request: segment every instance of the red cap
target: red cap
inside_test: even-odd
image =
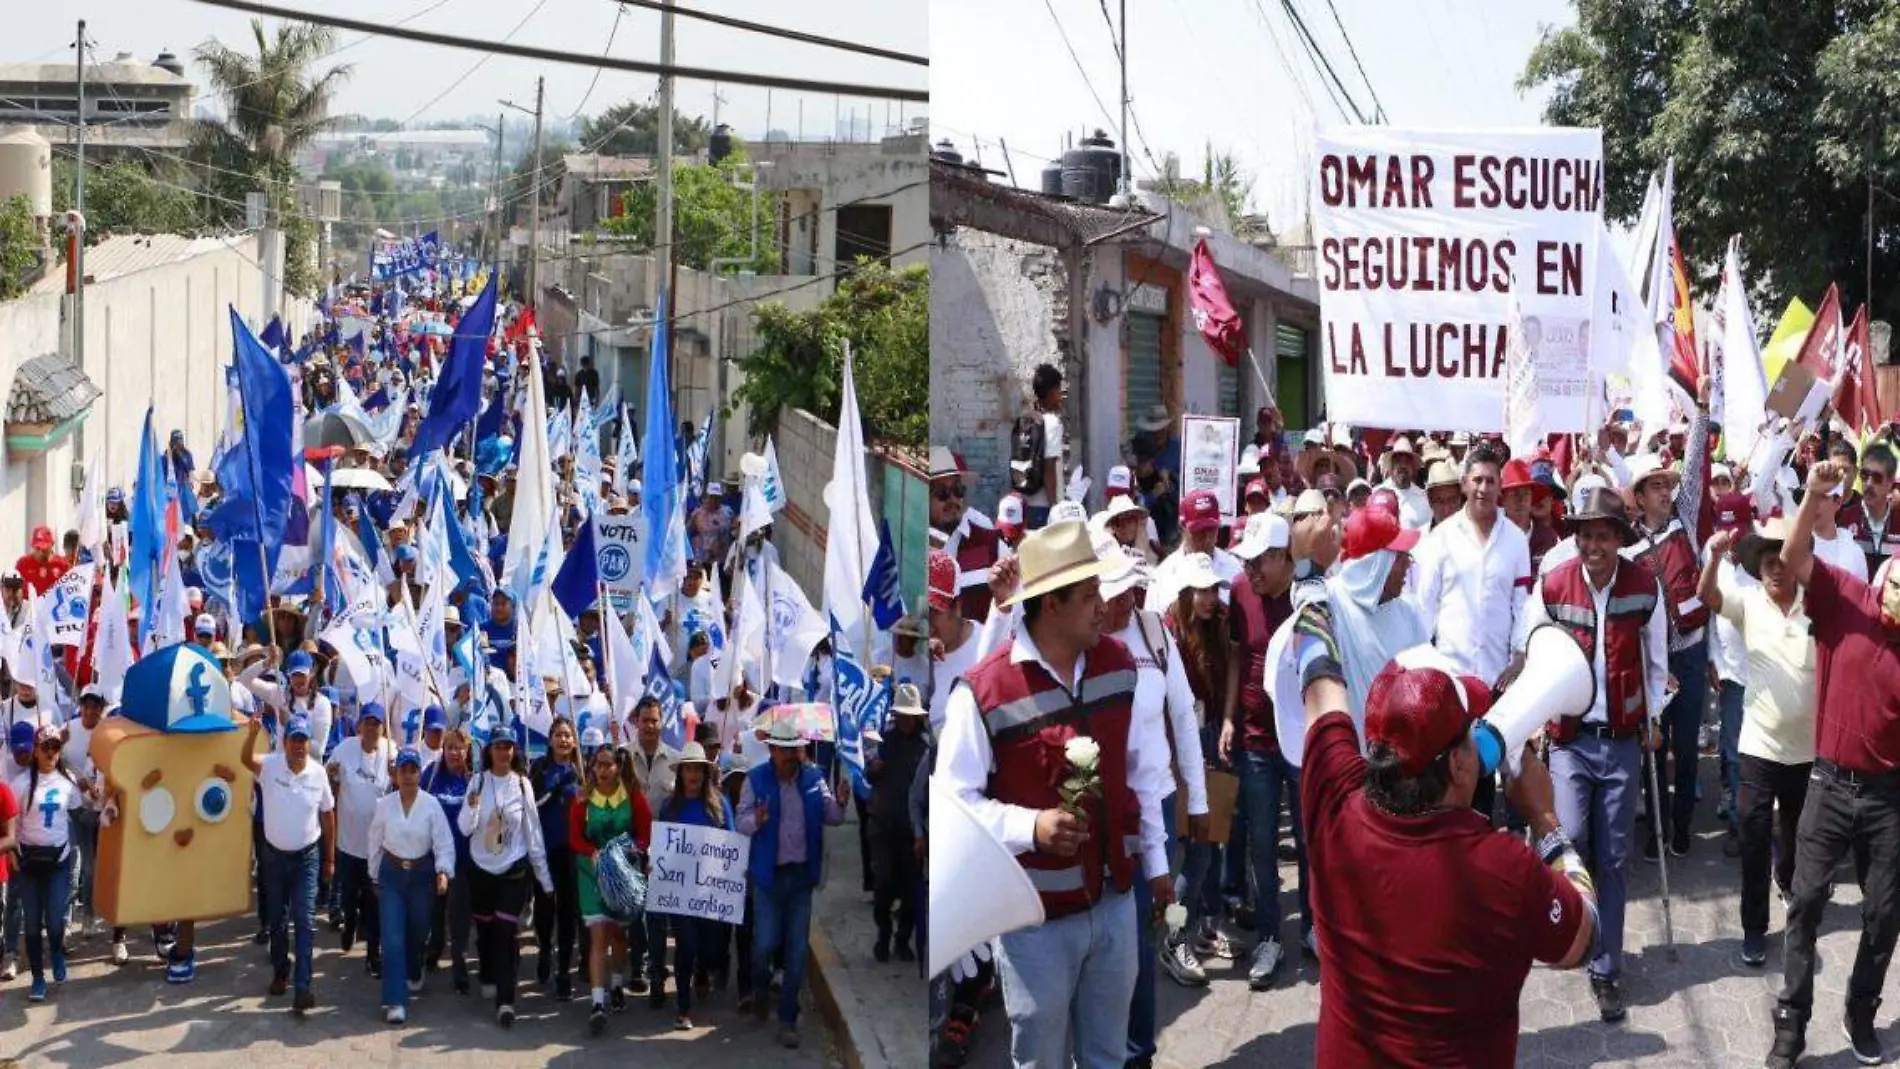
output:
[[[1718,497],[1714,503],[1714,529],[1719,530],[1748,531],[1753,527],[1753,505],[1747,494],[1733,492]]]
[[[1197,490],[1189,493],[1183,497],[1180,509],[1182,526],[1188,531],[1201,532],[1217,528],[1220,524],[1220,510],[1217,498],[1211,491]]]
[[[1349,560],[1365,557],[1378,550],[1390,550],[1394,552],[1409,552],[1419,541],[1420,531],[1403,528],[1396,514],[1383,509],[1363,508],[1350,514],[1346,519],[1342,551],[1342,559]]]
[[[941,611],[948,611],[955,602],[960,575],[958,566],[954,558],[943,549],[931,549],[928,558],[928,599],[930,608]]]
[[[42,525],[35,528],[31,536],[31,547],[35,550],[51,550],[55,544],[55,537],[50,527]]]
[[[1419,775],[1440,755],[1458,741],[1472,722],[1490,710],[1490,688],[1477,678],[1468,676],[1453,677],[1436,668],[1403,668],[1396,660],[1386,665],[1372,682],[1367,695],[1364,732],[1368,747],[1382,743],[1394,752],[1407,776]]]
[[[1535,481],[1529,462],[1515,458],[1506,462],[1501,470],[1501,489],[1505,491],[1521,488],[1536,487],[1541,485]]]
[[[1250,498],[1257,495],[1264,498],[1271,496],[1264,480],[1256,478],[1249,481],[1246,485],[1243,497]]]
[[[1370,509],[1376,509],[1387,512],[1395,516],[1399,514],[1400,506],[1399,498],[1396,490],[1389,487],[1382,487],[1373,491],[1368,499],[1366,507]]]

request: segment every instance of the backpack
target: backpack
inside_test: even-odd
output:
[[[1042,413],[1032,412],[1016,418],[1011,435],[1010,483],[1013,490],[1026,496],[1040,493],[1044,487],[1044,465],[1046,446],[1045,428]]]
[[[1159,614],[1143,610],[1137,610],[1134,615],[1143,641],[1161,673],[1165,678],[1169,666],[1168,655],[1169,643],[1164,624]]]

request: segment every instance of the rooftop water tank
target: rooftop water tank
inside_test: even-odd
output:
[[[1040,192],[1045,195],[1054,196],[1059,196],[1063,194],[1063,168],[1060,160],[1052,160],[1040,171]]]
[[[931,152],[932,159],[956,166],[960,166],[963,162],[963,158],[950,139],[946,138],[940,140]]]
[[[710,136],[708,146],[709,161],[716,166],[731,154],[733,145],[731,131],[728,124],[720,123],[713,130]]]
[[[0,202],[16,196],[25,196],[31,204],[34,216],[45,217],[52,213],[51,144],[30,126],[13,129],[0,136]]]
[[[1118,191],[1120,175],[1120,155],[1113,140],[1103,131],[1098,129],[1089,137],[1083,139],[1076,147],[1064,152],[1062,159],[1062,193],[1083,203],[1104,204]]]
[[[185,76],[185,67],[175,54],[168,49],[162,49],[153,62],[152,66],[165,70],[181,78]]]

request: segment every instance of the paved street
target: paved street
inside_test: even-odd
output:
[[[1747,969],[1739,963],[1739,860],[1723,858],[1721,836],[1714,825],[1714,761],[1705,759],[1705,793],[1696,843],[1689,858],[1673,859],[1669,870],[1679,963],[1666,959],[1657,866],[1636,861],[1626,946],[1625,986],[1630,1015],[1618,1026],[1600,1023],[1583,974],[1534,969],[1522,992],[1519,1064],[1526,1067],[1629,1066],[1659,1069],[1760,1066],[1771,1040],[1770,1014],[1781,977],[1783,908],[1772,904],[1769,960],[1764,970]],[[1316,966],[1293,953],[1270,991],[1253,994],[1244,981],[1244,961],[1229,975],[1227,962],[1210,965],[1213,982],[1203,991],[1186,990],[1160,974],[1161,1069],[1312,1066],[1319,995]],[[1815,1013],[1803,1066],[1824,1069],[1856,1065],[1839,1026],[1844,990],[1858,940],[1860,892],[1850,881],[1838,885],[1822,929]],[[986,1015],[974,1068],[1007,1067],[1007,1023],[999,1005]],[[1890,1056],[1900,1046],[1894,1011],[1900,1004],[1900,978],[1890,971],[1877,1023]],[[1283,870],[1288,946],[1298,933],[1293,866]]]
[[[477,996],[455,996],[445,973],[430,977],[424,996],[411,1006],[409,1026],[397,1029],[381,1023],[376,982],[365,975],[361,949],[340,957],[335,934],[321,932],[316,970],[317,1011],[304,1021],[290,1017],[287,1000],[264,997],[270,974],[263,950],[250,944],[251,925],[227,920],[202,932],[197,982],[185,987],[169,987],[149,952],[117,971],[103,958],[110,946],[102,937],[79,943],[70,981],[44,1005],[28,1004],[24,976],[0,993],[0,1057],[18,1058],[27,1067],[98,1069],[109,1066],[246,1067],[478,1066],[638,1066],[665,1069],[741,1064],[767,1069],[833,1069],[842,1062],[824,1022],[807,999],[803,1049],[788,1052],[776,1044],[773,1030],[733,1011],[734,995],[716,993],[692,1033],[674,1033],[671,1012],[652,1011],[641,998],[613,1019],[605,1037],[587,1036],[585,1000],[558,1007],[536,989],[525,989],[519,1001],[520,1019],[512,1032],[501,1031]],[[524,966],[532,976],[533,948],[524,951]]]

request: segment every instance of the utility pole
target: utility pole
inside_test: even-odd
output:
[[[75,131],[75,174],[74,209],[80,225],[73,229],[71,259],[73,266],[73,360],[75,365],[83,369],[85,361],[84,299],[85,263],[84,200],[86,162],[85,151],[87,126],[85,81],[86,65],[86,22],[82,19],[77,21],[77,34],[75,44],[77,109]]]
[[[674,78],[669,74],[662,74],[659,81],[658,126],[658,179],[657,216],[654,232],[658,255],[659,277],[666,280],[667,291],[663,310],[669,318],[677,318],[676,265],[674,242]],[[661,38],[660,63],[669,69],[674,64],[674,14],[669,3],[661,12]],[[666,354],[669,382],[673,382],[673,331],[668,329]],[[647,405],[657,404],[656,399],[648,398]]]
[[[505,206],[501,194],[500,183],[504,154],[506,112],[498,113],[496,132],[497,140],[491,190],[491,197],[494,203],[491,231],[493,244],[493,262],[498,270],[502,257],[502,224],[505,218]]]
[[[1121,153],[1120,170],[1120,192],[1127,193],[1131,190],[1128,133],[1129,99],[1127,77],[1127,0],[1121,0],[1118,31],[1119,37],[1118,57],[1120,62],[1120,129],[1119,136]]]
[[[533,163],[531,170],[531,208],[529,233],[528,292],[528,304],[531,309],[537,306],[540,293],[538,285],[538,263],[540,250],[538,242],[540,221],[544,89],[544,77],[537,77],[536,103],[534,112]]]

